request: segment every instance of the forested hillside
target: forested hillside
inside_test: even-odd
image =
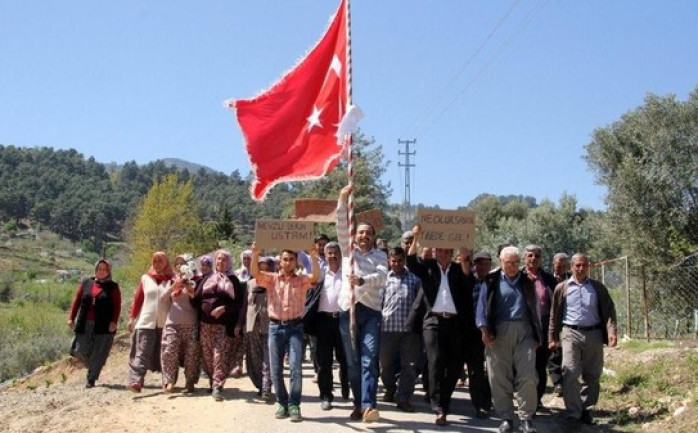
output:
[[[142,200],[157,180],[174,173],[182,184],[191,181],[198,215],[202,222],[228,221],[239,240],[249,242],[252,238],[251,231],[257,218],[263,217],[274,218],[291,215],[294,197],[333,198],[347,180],[342,165],[325,179],[318,182],[303,182],[279,185],[272,190],[262,205],[254,203],[249,194],[250,175],[243,177],[238,170],[228,175],[203,168],[192,174],[187,168],[181,169],[168,159],[160,160],[143,165],[129,162],[120,167],[99,163],[92,157],[86,158],[75,150],[55,150],[51,148],[24,148],[0,144],[0,222],[27,220],[73,241],[88,241],[94,251],[102,251],[105,240],[123,240],[130,220],[135,217]],[[375,206],[387,210],[390,186],[382,183],[380,177],[384,170],[382,150],[370,140],[359,138],[356,145],[356,154],[365,156],[356,164],[358,212]],[[395,220],[388,219],[388,234],[393,237],[399,233]]]
[[[166,165],[162,160],[139,166],[134,162],[125,163],[119,170],[109,171],[92,157],[86,158],[75,150],[55,150],[51,148],[24,148],[0,145],[0,221],[28,220],[74,241],[89,240],[96,251],[100,251],[105,240],[122,239],[126,223],[136,210],[141,200],[157,179],[176,172],[182,182],[192,179],[202,220],[215,220],[225,208],[240,227],[250,227],[258,216],[277,217],[281,215],[288,196],[288,189],[281,187],[275,189],[264,206],[255,206],[247,192],[249,182],[236,171],[229,175],[201,169],[195,174]]]

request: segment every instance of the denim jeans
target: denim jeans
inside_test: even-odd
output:
[[[377,407],[376,398],[379,372],[378,361],[382,315],[381,311],[377,311],[358,303],[355,306],[356,334],[356,343],[355,348],[351,342],[349,323],[349,312],[343,312],[340,316],[340,331],[347,361],[348,376],[354,398],[354,407],[364,409]]]
[[[293,324],[278,324],[270,321],[268,338],[270,362],[270,367],[271,377],[275,392],[277,402],[285,407],[292,406],[299,406],[302,392],[302,360],[303,326],[302,322]],[[290,398],[286,388],[283,376],[284,360],[284,355],[288,349],[289,355],[290,383]]]

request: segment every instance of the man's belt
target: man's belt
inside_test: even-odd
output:
[[[331,318],[339,318],[340,314],[340,312],[332,312],[320,311],[317,313],[319,313]]]
[[[275,324],[280,325],[290,325],[302,323],[302,317],[297,317],[299,318],[295,318],[286,320],[280,320],[273,318],[269,318],[270,321]]]
[[[432,310],[431,315],[439,318],[446,319],[454,318],[458,315],[457,314],[446,312],[433,312]]]
[[[566,324],[563,324],[563,326],[574,330],[581,331],[591,331],[593,330],[602,329],[602,326],[599,324],[591,326],[582,326]]]

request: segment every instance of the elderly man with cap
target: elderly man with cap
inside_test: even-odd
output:
[[[475,411],[475,417],[483,419],[488,418],[492,403],[491,391],[485,368],[485,347],[482,341],[481,333],[476,324],[474,313],[470,320],[465,324],[468,344],[465,350],[465,361],[467,366],[468,376],[469,392]],[[485,278],[490,273],[492,260],[489,253],[483,251],[476,253],[473,259],[474,269],[472,276],[474,280],[473,297],[473,311],[475,311],[479,294]]]
[[[540,246],[536,245],[528,245],[525,249],[523,274],[534,284],[538,300],[539,306],[542,339],[536,351],[536,370],[538,375],[537,398],[537,410],[543,409],[542,398],[545,392],[547,380],[547,367],[550,354],[548,347],[548,327],[552,295],[557,283],[556,279],[552,275],[541,268],[541,262],[542,250]]]

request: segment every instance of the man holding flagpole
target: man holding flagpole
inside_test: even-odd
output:
[[[347,361],[348,373],[350,384],[354,398],[354,409],[349,418],[353,420],[361,420],[368,423],[379,420],[376,400],[379,372],[378,360],[382,317],[382,301],[384,288],[387,281],[388,266],[386,254],[375,248],[375,228],[367,223],[358,223],[353,247],[354,263],[353,273],[348,260],[352,252],[349,248],[350,243],[347,210],[347,200],[351,190],[351,186],[345,186],[340,192],[337,211],[337,223],[338,243],[344,249],[343,256],[345,262],[342,267],[344,271],[342,287],[338,302],[343,311],[340,315],[340,331]],[[350,310],[354,308],[356,330],[354,336],[350,330]],[[353,306],[351,290],[355,290]]]

